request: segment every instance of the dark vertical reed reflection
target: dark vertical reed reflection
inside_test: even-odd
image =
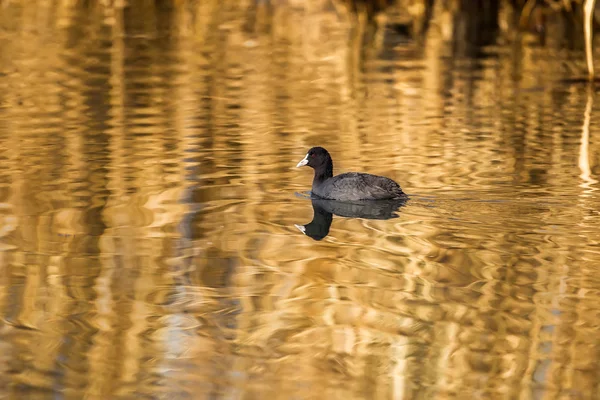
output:
[[[131,1],[126,2],[8,2],[0,14],[0,307],[0,397],[179,398],[468,398],[594,398],[600,351],[598,315],[598,152],[595,88],[579,86],[586,68],[580,51],[564,41],[564,19],[545,13],[546,42],[538,40],[539,30],[513,35],[518,18],[511,2],[422,1],[400,2]],[[293,193],[309,190],[311,177],[292,168],[313,145],[325,145],[334,156],[337,172],[356,170],[392,177],[412,195],[409,203],[375,207],[309,201]],[[301,233],[292,225],[311,220]]]

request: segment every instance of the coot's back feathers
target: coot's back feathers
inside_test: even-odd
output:
[[[321,147],[315,147],[310,149],[306,156],[297,166],[307,165],[313,168],[315,171],[312,187],[313,194],[321,198],[333,200],[346,201],[369,200],[398,199],[402,199],[407,197],[398,184],[389,178],[365,173],[361,173],[351,172],[333,176],[333,163],[328,151]]]
[[[365,200],[375,200],[401,198],[406,196],[403,192],[398,184],[389,178],[363,173],[350,172],[335,176],[324,181],[313,185],[313,193],[322,198],[334,200],[342,199],[346,201]]]

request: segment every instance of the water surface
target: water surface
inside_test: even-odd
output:
[[[500,30],[490,41],[464,38],[465,16],[437,5],[423,37],[403,32],[402,9],[390,8],[387,24],[376,31],[350,16],[341,3],[180,1],[155,3],[134,0],[127,6],[78,2],[4,2],[0,18],[0,398],[28,398],[429,399],[597,399],[600,392],[600,198],[598,192],[600,154],[596,89],[579,82],[586,72],[582,48],[564,42],[561,29],[550,30],[543,47],[533,35],[514,37],[510,9],[501,11]],[[361,171],[388,176],[399,182],[412,198],[388,218],[374,218],[393,212],[313,204],[303,193],[311,188],[311,169],[294,167],[311,146],[323,145],[332,153],[336,172]],[[317,235],[306,235],[296,228],[316,221]]]

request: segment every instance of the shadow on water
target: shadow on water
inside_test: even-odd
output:
[[[305,225],[295,225],[298,229],[306,235],[317,241],[324,239],[328,235],[334,214],[335,215],[348,218],[357,218],[379,220],[385,220],[399,217],[396,211],[407,203],[408,199],[402,199],[356,202],[343,202],[334,200],[316,199],[311,199],[313,208],[313,220],[309,223]]]

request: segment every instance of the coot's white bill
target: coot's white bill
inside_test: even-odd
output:
[[[309,161],[308,160],[309,155],[307,154],[304,159],[299,162],[296,167],[300,167],[305,165],[308,164]]]
[[[303,225],[300,225],[294,224],[295,227],[303,233],[305,233],[306,229]]]

